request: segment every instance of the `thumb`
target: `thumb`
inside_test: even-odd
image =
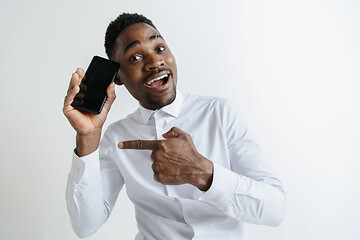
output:
[[[162,135],[165,139],[174,138],[181,138],[184,134],[186,132],[184,132],[180,129],[176,127],[172,127],[170,130]]]

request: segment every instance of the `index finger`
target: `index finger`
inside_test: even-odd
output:
[[[121,149],[130,149],[147,150],[155,150],[158,146],[159,142],[163,141],[161,140],[132,140],[130,141],[126,141],[120,142],[118,143],[118,147]]]

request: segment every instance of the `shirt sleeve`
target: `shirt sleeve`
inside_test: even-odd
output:
[[[271,172],[269,167],[264,162],[261,151],[257,144],[251,140],[248,136],[246,128],[241,118],[232,109],[228,102],[224,107],[223,112],[224,119],[223,127],[227,140],[228,156],[231,166],[231,170],[217,164],[214,164],[213,182],[209,190],[202,195],[199,199],[214,206],[232,218],[255,224],[262,224],[272,226],[277,226],[283,221],[286,201],[283,185],[278,178]]]
[[[80,237],[86,237],[95,233],[108,218],[116,201],[118,195],[124,184],[124,181],[121,174],[113,160],[109,157],[111,150],[111,141],[109,136],[104,135],[99,148],[94,152],[86,156],[80,158],[73,152],[72,164],[67,183],[66,196],[67,206],[73,228],[76,234]]]

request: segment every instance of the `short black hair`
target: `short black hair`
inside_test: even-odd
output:
[[[156,29],[154,25],[151,20],[140,14],[134,13],[121,13],[116,19],[111,22],[107,28],[105,35],[105,43],[104,43],[106,54],[108,55],[109,59],[113,59],[114,57],[114,53],[116,46],[115,47],[115,42],[117,38],[123,30],[130,26],[134,24],[141,23],[145,23],[151,26]]]

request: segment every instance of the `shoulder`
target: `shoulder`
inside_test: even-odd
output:
[[[187,106],[192,106],[207,107],[222,110],[227,107],[231,105],[230,101],[228,99],[212,96],[207,96],[191,94],[183,94],[184,98],[184,105]]]
[[[219,97],[210,96],[206,96],[191,94],[184,94],[184,106],[183,110],[192,112],[193,114],[205,116],[211,115],[212,118],[217,119],[224,124],[231,124],[232,122],[241,120],[242,123],[243,119],[243,116],[236,105],[228,99]]]

